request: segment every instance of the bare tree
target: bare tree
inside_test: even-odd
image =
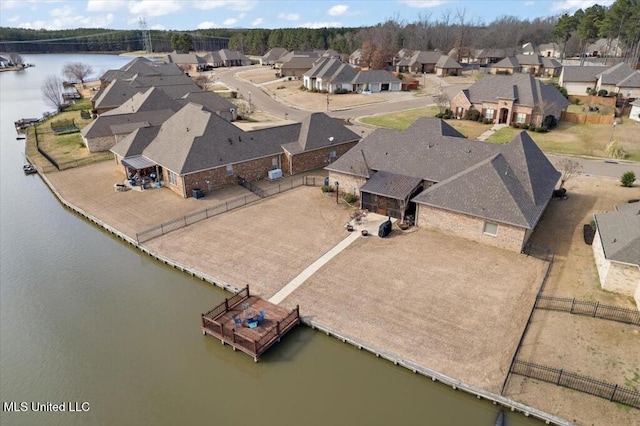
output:
[[[93,68],[90,65],[79,62],[72,62],[64,64],[62,71],[63,75],[68,79],[72,81],[78,81],[83,84],[86,78],[93,72]]]
[[[62,82],[60,78],[54,75],[49,75],[44,81],[41,87],[42,93],[46,103],[51,106],[55,108],[60,112],[64,106],[63,93],[63,86]]]
[[[23,65],[24,63],[24,61],[22,57],[19,53],[14,52],[10,52],[9,55],[10,62],[15,66]]]
[[[568,158],[563,158],[558,164],[558,169],[561,173],[560,185],[559,189],[563,188],[565,183],[572,178],[582,172],[582,165],[576,161]]]
[[[444,113],[446,109],[450,109],[450,99],[449,95],[441,90],[440,90],[438,94],[434,95],[433,98],[441,113]]]

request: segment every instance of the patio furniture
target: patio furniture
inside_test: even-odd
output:
[[[233,317],[234,325],[234,329],[242,327],[242,321],[237,315]]]
[[[259,324],[263,323],[265,320],[266,311],[265,310],[261,310],[259,314],[257,315],[256,320],[258,323]]]
[[[251,322],[247,322],[248,327],[251,329],[256,328],[258,325],[259,324],[258,321],[249,321]]]

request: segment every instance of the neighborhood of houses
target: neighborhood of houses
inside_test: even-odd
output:
[[[172,53],[158,61],[137,57],[118,70],[110,70],[101,75],[100,87],[91,101],[97,117],[82,130],[82,139],[90,152],[111,151],[126,182],[142,182],[149,177],[184,198],[253,180],[291,176],[324,167],[331,182],[339,182],[341,191],[358,195],[361,209],[402,220],[410,220],[414,225],[516,252],[522,252],[552,197],[560,174],[525,131],[508,143],[499,145],[469,140],[441,119],[421,118],[405,130],[378,129],[363,138],[323,112],[310,113],[302,122],[246,131],[233,124],[239,118],[236,105],[216,93],[201,90],[187,73],[223,66],[244,66],[252,62],[242,54],[226,50],[204,55]],[[458,61],[438,51],[400,51],[390,60],[388,70],[366,70],[360,50],[345,58],[333,51],[315,52],[290,52],[281,48],[272,49],[259,60],[262,65],[274,68],[274,77],[300,79],[307,90],[331,93],[398,91],[407,89],[399,73],[433,73],[441,76],[458,75],[466,64],[480,59],[490,66],[486,75],[451,98],[450,108],[454,118],[462,118],[474,109],[488,122],[509,125],[515,123],[539,126],[548,115],[559,121],[570,103],[555,86],[543,83],[538,77],[559,77],[559,83],[570,94],[585,96],[588,91],[604,90],[629,104],[631,118],[640,122],[640,72],[622,61],[612,66],[562,66],[556,59],[559,50],[554,43],[537,47],[527,43],[519,52],[479,51]],[[593,248],[602,288],[634,297],[640,309],[640,217],[636,203],[595,216],[597,230]]]

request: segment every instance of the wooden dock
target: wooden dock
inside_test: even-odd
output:
[[[294,327],[300,323],[299,306],[291,311],[255,296],[251,296],[248,286],[208,312],[201,315],[202,321],[202,332],[220,339],[222,343],[231,345],[234,350],[238,349],[254,358],[254,361],[270,347],[277,342]],[[259,312],[264,312],[264,320],[252,328],[248,326],[247,318],[256,316]]]

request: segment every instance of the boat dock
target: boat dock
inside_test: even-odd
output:
[[[31,126],[40,122],[40,119],[36,118],[23,118],[21,119],[14,122],[14,123],[16,130],[21,131],[19,130],[24,130]]]
[[[255,296],[251,296],[248,286],[208,312],[201,315],[202,321],[202,333],[220,339],[222,343],[231,345],[234,350],[238,349],[254,358],[256,363],[259,356],[277,342],[288,332],[300,323],[299,306],[291,311]]]

